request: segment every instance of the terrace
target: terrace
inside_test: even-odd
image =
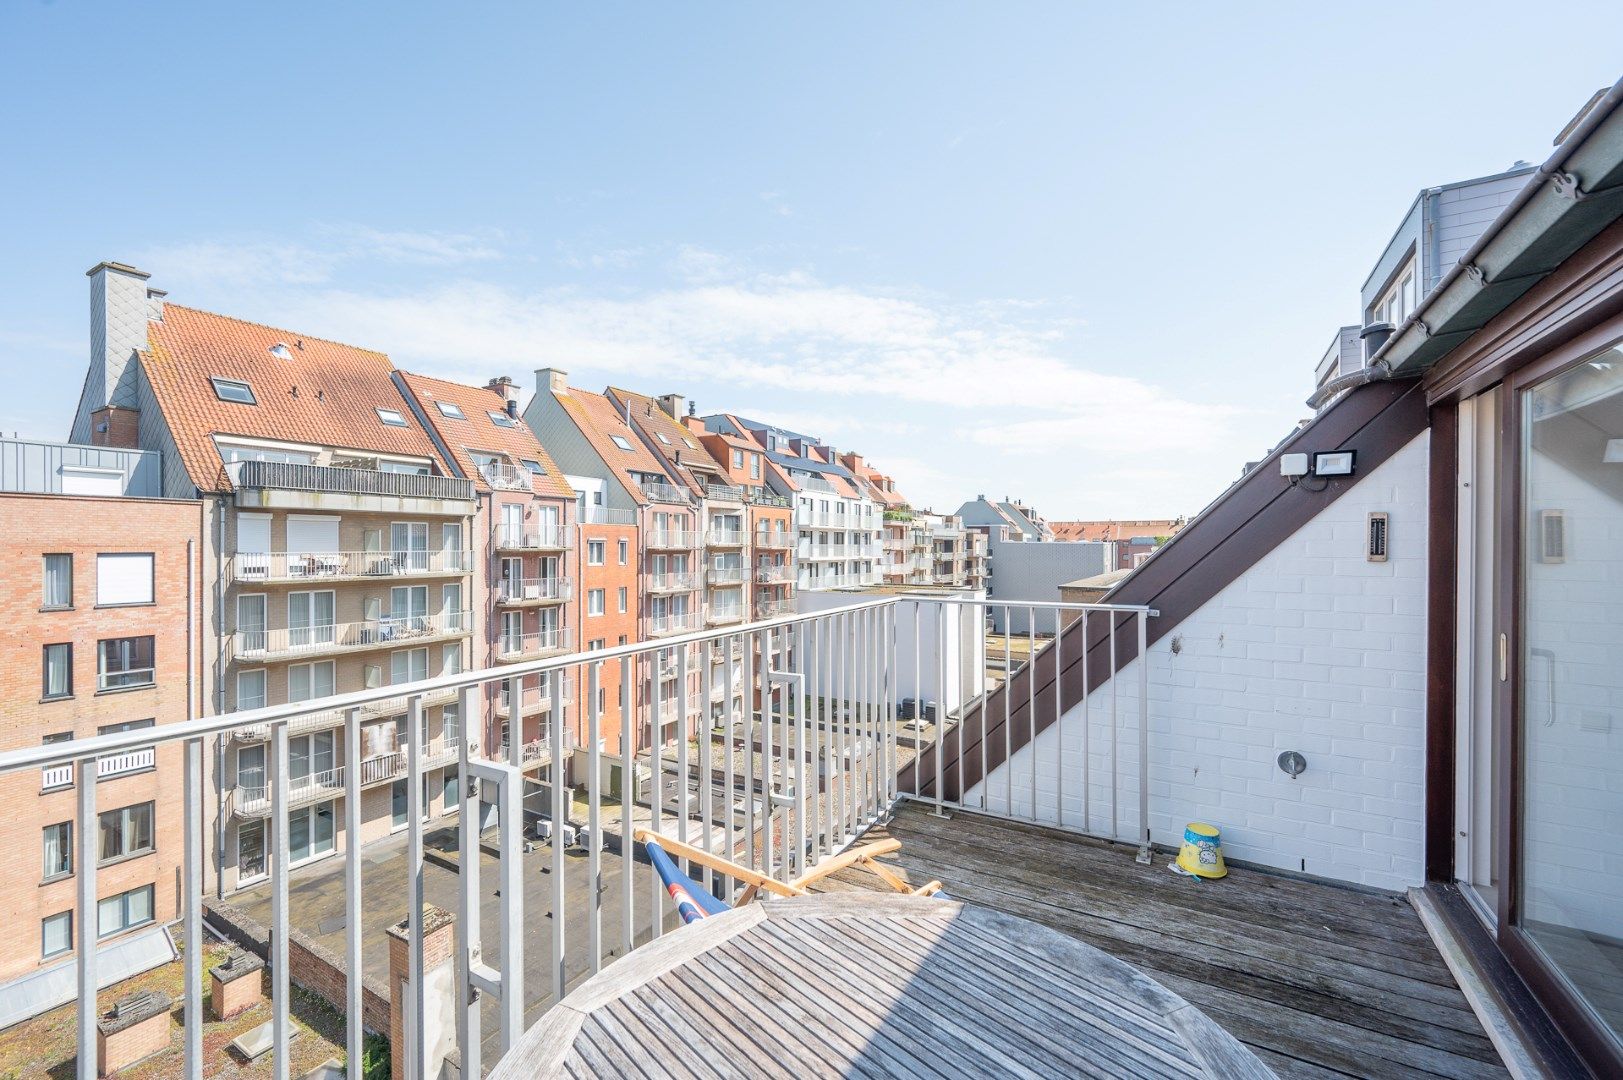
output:
[[[571,545],[571,530],[565,526],[547,525],[528,527],[518,525],[502,524],[495,529],[494,542],[496,550],[505,552],[524,551],[566,551]]]
[[[679,931],[661,882],[647,864],[623,858],[636,827],[723,853],[764,879],[785,883],[858,843],[892,836],[903,845],[880,863],[911,885],[938,878],[955,901],[1036,922],[1117,957],[1196,1007],[1280,1076],[1505,1076],[1482,1028],[1401,890],[1346,886],[1237,863],[1220,884],[1168,875],[1169,841],[1187,818],[1172,743],[1183,720],[1155,712],[1163,675],[1140,663],[1153,610],[1134,606],[1032,605],[1041,624],[1079,623],[1097,673],[1066,706],[1040,692],[1064,666],[1064,637],[1025,652],[988,650],[986,601],[891,595],[811,615],[789,616],[681,636],[301,703],[0,754],[0,772],[53,767],[171,741],[186,746],[188,806],[200,809],[206,745],[217,734],[268,726],[276,738],[315,713],[358,715],[406,697],[406,751],[358,761],[358,740],[345,740],[350,758],[301,777],[239,777],[230,812],[275,821],[306,803],[343,797],[348,829],[358,829],[361,789],[402,778],[412,804],[401,846],[384,865],[372,851],[339,853],[324,866],[295,870],[273,849],[264,892],[275,1044],[283,1055],[292,1035],[287,939],[295,902],[327,905],[302,911],[350,971],[376,971],[386,944],[375,928],[406,916],[407,940],[422,943],[425,899],[452,908],[465,964],[413,979],[397,1007],[411,1033],[433,1015],[457,1017],[454,1047],[468,1076],[531,1051],[524,1032],[569,992],[603,970],[634,971],[648,942]],[[553,842],[526,854],[520,797],[525,771],[574,743],[565,725],[516,748],[420,740],[427,695],[459,694],[462,716],[474,716],[491,689],[531,675],[596,686],[607,662],[680,655],[695,644],[737,658],[720,675],[737,696],[683,692],[640,707],[669,739],[653,764],[627,741],[605,743],[595,700],[578,719],[583,770],[572,802],[563,784],[546,788],[547,817],[585,826],[572,848]],[[454,762],[469,782],[431,870],[418,805],[421,775]],[[206,882],[198,813],[188,813],[183,932],[197,941]],[[187,1076],[203,1076],[199,968],[186,978]],[[392,1048],[419,1075],[438,1075],[446,1044],[409,1037]],[[916,972],[974,1005],[973,973]],[[818,885],[829,894],[874,887],[868,871],[844,870]],[[728,901],[740,899],[742,882],[692,866],[689,871]],[[83,870],[79,919],[95,918],[95,858]],[[94,836],[95,787],[79,800],[76,836]],[[610,764],[635,782],[628,802],[609,787]],[[348,1015],[361,1015],[359,978],[341,988]],[[1032,1060],[1038,1076],[1068,1071],[1074,1059]],[[621,692],[631,701],[638,664],[620,662]],[[1035,746],[1089,746],[1082,755],[1032,752]],[[760,1061],[762,1072],[793,1071],[788,1061]],[[94,1046],[94,1024],[80,1024],[81,1046]],[[80,961],[94,986],[95,946]],[[359,1025],[348,1032],[351,1057],[360,1056]],[[1119,1035],[1099,1033],[1102,1054]],[[889,967],[863,976],[884,983]]]
[[[393,513],[461,517],[473,514],[476,498],[472,480],[422,473],[386,471],[337,465],[322,466],[284,462],[246,460],[229,462],[224,468],[235,490],[237,506],[247,508]]]
[[[472,553],[463,551],[400,550],[396,551],[313,552],[237,552],[227,563],[227,577],[236,584],[265,584],[363,580],[383,578],[461,576],[471,573],[473,562]]]
[[[497,604],[507,607],[522,607],[561,603],[570,600],[573,595],[572,580],[566,577],[550,576],[538,578],[501,578],[497,584]]]
[[[297,658],[313,658],[371,649],[397,648],[404,644],[424,644],[470,635],[471,612],[463,610],[426,615],[385,616],[379,619],[344,623],[328,623],[261,630],[238,630],[230,636],[231,655],[237,661],[264,662]]]

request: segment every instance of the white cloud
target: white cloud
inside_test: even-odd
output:
[[[335,287],[324,275],[249,276],[246,281],[278,288],[241,291],[233,311],[387,351],[401,366],[482,384],[497,369],[519,373],[548,364],[657,392],[684,391],[710,409],[733,411],[823,437],[841,448],[859,449],[918,501],[951,509],[979,489],[1024,493],[1051,517],[1189,512],[1225,486],[1276,418],[1237,404],[1196,402],[1139,375],[1101,372],[1073,338],[1080,320],[1070,304],[1019,298],[958,302],[912,290],[860,287],[823,282],[805,271],[767,273],[732,255],[687,245],[668,257],[668,280],[636,290],[572,286],[528,289],[481,279],[463,264],[455,276],[392,290]],[[381,259],[444,258],[470,265],[484,258],[484,248],[459,236],[409,243],[393,233],[371,233],[361,245]],[[264,245],[235,253],[196,246],[178,249],[198,264],[241,265],[276,255]],[[306,266],[334,268],[351,257],[345,244],[334,257],[305,259]],[[173,277],[172,266],[153,262],[160,279]],[[236,288],[247,282],[240,277],[216,279]]]
[[[334,280],[339,268],[365,264],[443,268],[496,260],[502,257],[501,236],[497,232],[461,233],[377,229],[345,225],[316,227],[306,239],[258,237],[207,240],[160,247],[140,253],[140,263],[162,268],[164,281],[179,284],[203,282],[268,286],[320,285]]]

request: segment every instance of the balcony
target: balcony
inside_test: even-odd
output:
[[[665,698],[661,700],[658,712],[661,727],[673,725],[685,717],[691,721],[699,716],[703,708],[703,704],[700,693],[692,693],[687,696],[685,702],[675,698]]]
[[[342,797],[345,791],[345,766],[327,769],[288,779],[287,808],[291,810]],[[268,818],[272,812],[272,794],[263,768],[256,768],[239,772],[236,785],[228,790],[232,814],[241,819]],[[402,748],[361,760],[359,786],[363,789],[393,781],[407,774],[409,764],[407,750]],[[441,738],[423,745],[421,767],[426,770],[439,768],[460,760],[460,738]]]
[[[700,575],[695,572],[682,572],[652,573],[644,575],[644,588],[647,593],[667,593],[688,592],[696,590],[700,587]]]
[[[287,724],[289,736],[342,727],[345,721],[343,710],[333,709],[305,714],[289,720]],[[399,695],[358,707],[358,719],[363,723],[379,719],[404,715],[408,708],[408,696]],[[232,731],[233,740],[248,743],[268,741],[270,734],[270,724],[246,725]],[[423,709],[454,703],[458,699],[455,689],[443,689],[420,695]],[[238,702],[238,709],[261,708],[263,703],[248,703]]]
[[[562,551],[571,548],[572,529],[562,525],[524,526],[503,524],[495,530],[494,542],[496,550],[505,552],[524,551]]]
[[[152,769],[155,762],[155,748],[143,747],[98,757],[96,774],[98,781]],[[75,781],[75,765],[71,762],[48,766],[42,770],[41,789],[47,791],[71,787]]]
[[[710,484],[705,489],[705,498],[710,501],[714,501],[734,503],[742,503],[745,499],[744,489],[740,486],[720,484]]]
[[[758,485],[752,485],[746,488],[746,501],[753,505],[788,509],[792,506],[792,501],[789,496],[777,494],[764,486]]]
[[[495,657],[498,663],[510,663],[568,652],[573,647],[573,627],[564,627],[543,631],[524,634],[500,634],[495,645]]]
[[[245,508],[391,513],[459,517],[472,515],[476,509],[474,485],[471,480],[444,476],[265,461],[235,461],[224,466],[235,492],[235,505]]]
[[[530,607],[561,603],[570,600],[573,595],[572,581],[568,578],[553,576],[540,578],[500,579],[497,583],[497,604],[507,607]]]
[[[795,567],[788,563],[781,563],[767,566],[758,567],[755,572],[755,581],[761,584],[780,584],[793,582],[795,575]]]
[[[785,550],[793,547],[796,541],[794,532],[780,529],[775,530],[761,529],[755,533],[755,547],[764,549]]]
[[[748,570],[742,565],[725,565],[723,566],[712,566],[707,569],[706,574],[708,582],[711,586],[735,586],[744,583],[748,577]]]
[[[745,546],[747,534],[742,529],[712,526],[706,534],[705,541],[708,546],[724,548],[740,548]]]
[[[636,525],[636,511],[593,505],[589,505],[578,512],[577,519],[581,524],[600,525]]]
[[[428,615],[390,617],[369,621],[259,630],[239,630],[230,636],[231,656],[237,662],[263,662],[296,658],[316,657],[369,649],[396,648],[467,636],[470,632],[472,612],[464,610]]]
[[[479,471],[489,486],[495,489],[533,491],[533,474],[529,469],[498,462],[491,462],[481,467]]]
[[[637,485],[652,502],[667,504],[692,505],[693,501],[691,494],[686,489],[661,481],[646,481]]]
[[[471,573],[473,562],[472,552],[450,551],[405,550],[397,551],[298,553],[276,552],[237,552],[227,563],[227,579],[237,584],[309,583],[316,582],[461,576]]]
[[[756,600],[755,609],[756,617],[760,619],[770,619],[794,614],[796,610],[795,602],[791,599]]]
[[[686,612],[651,616],[646,621],[645,636],[651,638],[662,637],[697,631],[700,627],[700,615],[696,612]]]
[[[542,724],[537,738],[528,741],[521,745],[519,768],[524,771],[548,766],[552,762],[553,750],[550,724]],[[577,740],[571,727],[565,726],[560,731],[564,754],[568,754],[575,749]],[[505,763],[509,762],[510,743],[502,742],[497,749],[496,760]]]
[[[552,694],[551,679],[559,679],[563,709],[567,711],[574,695],[574,680],[569,676],[547,674],[542,676],[540,685],[523,687],[520,696],[521,716],[525,717],[552,712]],[[496,716],[505,719],[510,717],[510,691],[508,682],[503,682],[499,689],[495,708]]]
[[[698,543],[698,534],[692,530],[676,529],[651,529],[644,537],[644,548],[650,550],[687,550],[695,548]]]
[[[707,624],[711,626],[736,624],[745,621],[745,607],[741,604],[731,604],[729,605],[708,605],[705,614]]]

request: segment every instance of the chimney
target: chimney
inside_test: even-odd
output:
[[[548,367],[536,370],[538,392],[547,391],[557,394],[568,393],[567,376],[567,371]]]
[[[500,376],[488,381],[486,388],[500,395],[504,403],[504,410],[509,417],[517,419],[519,415],[517,396],[517,385],[510,377]]]
[[[685,404],[685,399],[683,395],[671,393],[662,395],[657,399],[660,406],[667,414],[674,418],[679,418],[683,415]]]
[[[91,282],[91,346],[89,392],[97,409],[114,405],[133,411],[137,406],[133,361],[135,353],[147,347],[147,322],[156,314],[161,317],[163,291],[147,288],[149,274],[130,266],[112,262],[103,262],[86,272]]]

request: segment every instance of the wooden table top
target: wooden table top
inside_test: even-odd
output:
[[[548,1011],[491,1073],[493,1080],[539,1077],[1018,1077],[1037,1080],[1058,1076],[1161,1077],[1273,1077],[1258,1059],[1203,1013],[1129,965],[1055,930],[989,909],[935,898],[849,893],[761,901],[670,933],[611,964]]]

